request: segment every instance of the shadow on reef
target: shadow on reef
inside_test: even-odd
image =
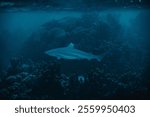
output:
[[[5,71],[1,70],[0,75],[0,99],[149,99],[150,94],[149,91],[149,85],[146,84],[149,80],[144,73],[146,70],[144,69],[146,62],[148,54],[147,47],[140,44],[145,42],[134,43],[141,38],[145,38],[142,40],[147,40],[149,36],[143,37],[145,34],[140,33],[143,29],[139,27],[144,25],[142,23],[141,26],[137,20],[134,22],[136,26],[134,30],[138,36],[134,37],[133,33],[129,33],[132,29],[125,35],[122,27],[118,20],[110,14],[106,16],[105,23],[101,18],[96,12],[92,13],[85,14],[80,18],[64,18],[60,20],[54,20],[42,25],[39,31],[33,33],[29,40],[25,44],[23,48],[20,56],[24,57],[15,57],[10,60],[10,67]],[[46,55],[43,53],[48,50],[59,47],[63,47],[69,44],[71,42],[75,44],[75,48],[91,53],[96,54],[100,54],[104,52],[108,52],[108,53],[101,62],[94,61],[80,60],[75,61],[63,60],[57,60]],[[142,17],[144,21],[148,16],[144,17],[144,14],[140,14],[138,19]],[[134,38],[138,39],[133,41],[133,37]]]

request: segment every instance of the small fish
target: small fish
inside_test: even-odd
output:
[[[84,59],[91,60],[95,59],[100,62],[103,58],[105,54],[100,55],[96,55],[82,51],[78,49],[76,49],[75,50],[74,45],[75,44],[71,43],[66,47],[58,48],[49,50],[45,52],[47,55],[55,57],[58,59],[65,59],[76,60],[80,60]]]

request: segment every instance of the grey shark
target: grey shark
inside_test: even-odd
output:
[[[74,48],[74,44],[72,43],[71,43],[66,47],[58,48],[49,50],[45,52],[47,55],[55,57],[58,59],[63,59],[76,60],[80,60],[85,59],[90,60],[95,59],[100,62],[103,58],[105,54],[101,55],[96,55],[82,51]]]

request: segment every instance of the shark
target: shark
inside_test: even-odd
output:
[[[75,60],[84,60],[82,59],[92,60],[94,59],[100,62],[103,58],[105,54],[100,55],[96,55],[89,53],[86,52],[75,48],[73,43],[70,43],[68,46],[54,49],[49,50],[44,53],[50,56],[55,57],[58,59],[62,59]]]

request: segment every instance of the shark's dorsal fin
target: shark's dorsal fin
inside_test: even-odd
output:
[[[73,48],[74,48],[74,45],[75,44],[71,43],[66,47]]]

